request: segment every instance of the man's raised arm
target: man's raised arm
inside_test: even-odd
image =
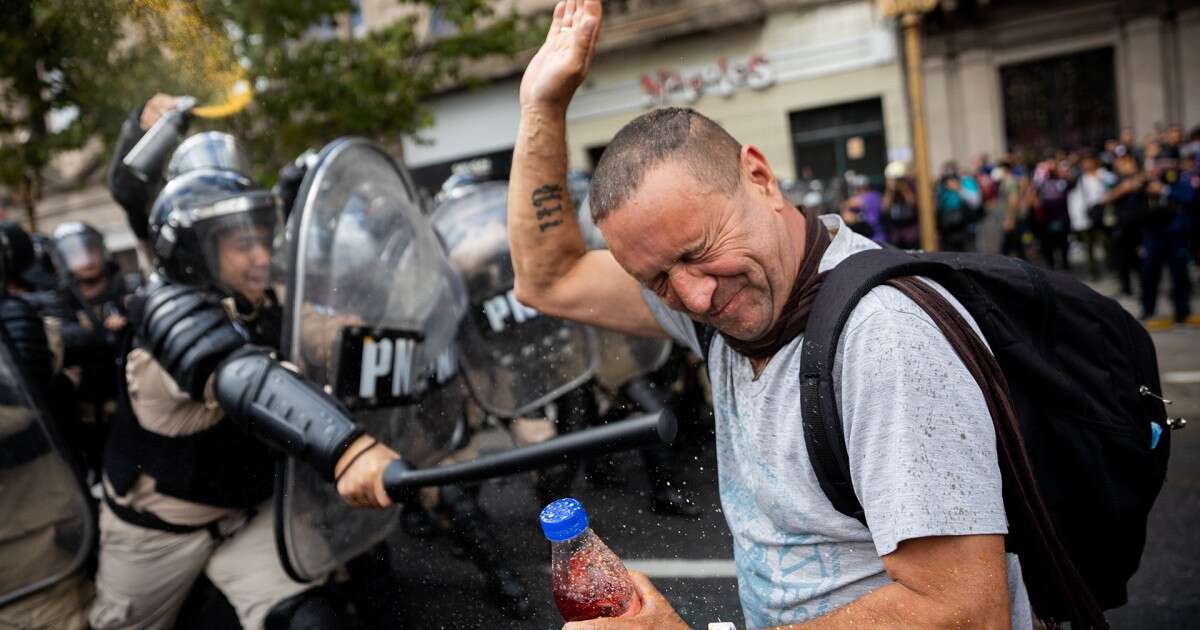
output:
[[[558,2],[546,41],[526,69],[520,89],[521,117],[514,153],[508,196],[508,234],[515,274],[515,295],[521,302],[547,314],[633,334],[660,335],[664,334],[643,300],[639,284],[620,267],[607,250],[587,252],[567,189],[566,111],[574,92],[583,80],[594,55],[601,14],[599,0]]]

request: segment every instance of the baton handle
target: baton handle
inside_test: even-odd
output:
[[[676,436],[678,425],[676,418],[668,409],[560,436],[543,442],[481,457],[473,461],[421,469],[411,469],[400,460],[393,461],[384,472],[384,487],[395,501],[417,488],[461,483],[520,473],[551,466],[574,458],[594,456],[605,453],[647,447],[659,443],[671,443]]]

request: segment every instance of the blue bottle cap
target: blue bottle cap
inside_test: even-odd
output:
[[[552,542],[559,542],[568,540],[578,535],[588,527],[588,517],[582,505],[578,500],[571,498],[564,498],[555,501],[545,506],[538,516],[545,537]]]

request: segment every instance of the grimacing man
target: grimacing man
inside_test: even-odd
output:
[[[547,39],[527,68],[520,89],[521,119],[510,182],[508,222],[518,300],[544,313],[633,334],[669,336],[701,353],[699,324],[717,329],[707,350],[716,418],[721,503],[733,536],[740,597],[748,627],[1032,627],[1031,613],[1017,558],[1004,552],[1006,521],[992,422],[981,391],[936,325],[915,303],[890,286],[873,289],[855,308],[842,336],[834,369],[854,484],[866,512],[867,526],[833,508],[818,485],[804,444],[799,385],[800,344],[812,279],[858,251],[879,246],[847,229],[839,217],[798,212],[782,195],[774,173],[759,148],[740,144],[718,125],[693,110],[673,108],[652,111],[633,120],[609,143],[593,177],[590,208],[611,250],[587,252],[566,193],[565,112],[593,57],[600,24],[600,1],[559,1]],[[635,617],[568,623],[566,628],[681,628],[685,624],[643,575],[634,575],[645,606]],[[971,317],[947,292],[935,286],[973,324]]]

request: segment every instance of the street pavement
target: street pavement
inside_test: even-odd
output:
[[[1200,476],[1200,327],[1178,326],[1151,333],[1157,350],[1164,397],[1173,402],[1167,408],[1168,415],[1186,418],[1193,422],[1189,428],[1173,432],[1167,479],[1150,515],[1146,547],[1139,570],[1129,584],[1129,604],[1107,614],[1114,629],[1200,628]],[[1095,284],[1098,290],[1109,295],[1115,294],[1116,284],[1109,282]],[[1133,299],[1122,297],[1118,300],[1132,313],[1139,313]],[[1170,315],[1169,306],[1163,298],[1157,307],[1159,315]],[[1200,312],[1200,299],[1193,302],[1192,313]]]
[[[719,506],[711,428],[704,420],[691,419],[690,431],[679,453],[684,466],[683,485],[697,495],[702,517],[693,520],[661,516],[649,511],[649,487],[638,456],[628,453],[618,459],[629,480],[623,489],[597,489],[578,478],[575,494],[589,510],[595,530],[629,565],[647,571],[691,627],[703,629],[711,621],[730,621],[745,627],[732,574],[731,538]],[[1148,539],[1140,570],[1130,583],[1129,604],[1108,614],[1114,628],[1148,629],[1200,627],[1200,464],[1200,328],[1179,326],[1152,334],[1164,380],[1164,395],[1173,401],[1167,412],[1194,420],[1192,428],[1173,433],[1168,478],[1150,516]],[[405,628],[558,628],[562,623],[550,596],[549,548],[535,520],[539,507],[527,477],[513,477],[484,483],[480,501],[493,520],[504,551],[529,588],[537,614],[530,620],[518,622],[502,617],[486,600],[485,580],[468,560],[459,557],[446,535],[420,540],[398,533],[393,541],[393,559],[403,587],[394,601]],[[505,435],[495,430],[488,437],[493,448],[506,448]],[[1102,294],[1115,294],[1115,285],[1105,281],[1094,285]],[[1122,302],[1133,312],[1134,302],[1123,298]]]

